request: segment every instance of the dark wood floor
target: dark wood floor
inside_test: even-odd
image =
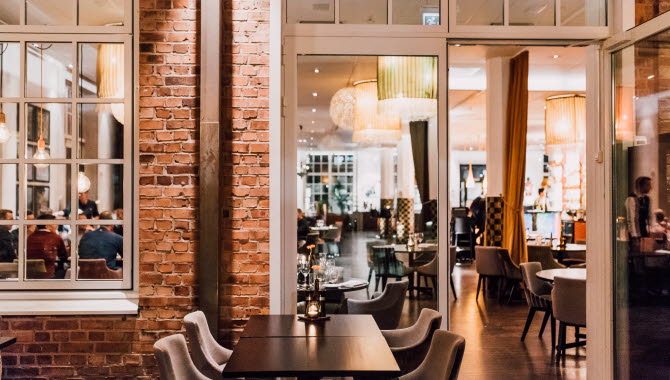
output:
[[[451,305],[451,330],[466,337],[466,350],[459,379],[497,380],[534,379],[558,379],[571,380],[586,379],[586,367],[585,348],[580,348],[577,357],[574,349],[568,350],[568,356],[564,363],[556,364],[551,356],[549,328],[545,331],[545,335],[541,340],[538,336],[542,314],[537,315],[524,343],[519,341],[527,314],[527,306],[521,301],[500,305],[497,300],[484,298],[480,293],[479,302],[475,302],[477,276],[473,266],[457,266],[454,272],[454,280],[458,297]],[[372,238],[372,234],[359,233],[348,235],[342,242],[342,256],[336,260],[337,265],[345,267],[345,277],[367,278],[368,270],[365,245],[365,241]],[[422,308],[437,308],[436,301],[428,295],[406,300],[400,326],[405,327],[415,322]],[[371,291],[361,291],[346,294],[351,298],[367,298]]]

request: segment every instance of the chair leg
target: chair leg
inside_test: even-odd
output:
[[[375,292],[379,291],[378,290],[380,280],[380,276],[376,275],[375,276]]]
[[[454,300],[457,300],[457,297],[454,284],[453,277],[454,276],[450,275],[450,283],[452,291],[454,298]]]
[[[512,282],[512,286],[509,297],[508,296],[507,304],[510,304],[515,290],[516,290],[517,284],[517,282]]]
[[[507,286],[506,281],[503,277],[498,277],[497,286],[498,284],[497,294],[498,302],[501,303],[502,303],[503,293],[503,288]]]
[[[528,314],[527,318],[521,338],[521,341],[524,341],[528,331],[533,319],[536,312],[536,309],[531,307]]]
[[[557,358],[558,360],[562,359],[566,359],[565,358],[566,349],[565,351],[566,336],[566,327],[565,323],[559,321],[559,332],[557,354]]]
[[[552,314],[550,317],[551,338],[551,349],[552,355],[553,355],[556,349],[556,321]]]
[[[550,316],[550,312],[546,311],[545,312],[540,331],[538,337],[542,338],[545,328]]]
[[[371,281],[372,276],[373,272],[373,268],[369,268],[368,279],[368,283],[372,282]]]
[[[479,275],[477,287],[476,296],[476,300],[478,300],[478,298],[480,291],[481,286],[483,279],[482,275]]]
[[[575,326],[575,340],[578,345],[580,341],[580,337],[579,334],[580,328],[577,326]],[[579,347],[575,347],[575,354],[577,355],[579,352]]]

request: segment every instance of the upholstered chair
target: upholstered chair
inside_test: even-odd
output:
[[[435,380],[457,380],[465,348],[465,339],[461,336],[445,330],[437,330],[434,334],[429,350],[425,358],[419,367],[415,370],[399,378],[401,380],[424,380],[428,379]]]
[[[409,373],[417,368],[424,359],[429,349],[434,332],[440,328],[442,320],[442,315],[438,312],[432,309],[424,308],[415,324],[407,328],[391,330],[382,330],[382,334],[385,338],[403,374]]]
[[[360,300],[348,299],[348,314],[371,314],[375,320],[380,329],[385,330],[396,329],[399,323],[408,287],[408,281],[398,281],[388,283],[382,294],[370,300]]]
[[[528,262],[540,262],[542,270],[565,268],[565,266],[556,261],[553,256],[550,246],[530,245],[527,246],[528,252]]]
[[[526,263],[521,263],[520,265],[524,286],[524,294],[529,307],[529,311],[521,338],[521,341],[524,341],[534,316],[537,311],[544,312],[544,316],[538,337],[542,337],[548,320],[551,319],[551,333],[552,353],[555,348],[555,320],[552,315],[552,305],[551,296],[552,286],[547,282],[539,279],[536,275],[542,268],[539,262],[530,262]]]
[[[105,259],[101,258],[99,259],[79,259],[78,262],[79,270],[78,277],[82,279],[121,279],[124,277],[121,269],[112,270],[107,267]]]
[[[192,361],[187,348],[186,340],[182,334],[176,334],[158,340],[154,345],[154,353],[159,369],[161,380],[208,380],[215,379],[206,376],[199,372]],[[221,377],[220,373],[217,378]]]
[[[552,293],[553,314],[555,319],[559,322],[558,348],[557,359],[565,357],[566,349],[586,345],[585,341],[580,341],[581,336],[579,331],[580,327],[586,327],[586,281],[582,280],[559,277],[555,277],[554,282],[554,287]],[[575,327],[575,343],[566,344],[566,331],[568,326]]]
[[[507,287],[511,287],[510,294],[508,299],[508,303],[510,302],[517,287],[522,281],[521,271],[519,266],[512,261],[508,251],[502,248],[498,250],[499,259],[499,264],[501,265],[501,269],[504,274],[504,280],[505,286],[501,289],[499,289],[499,294],[504,294]]]
[[[211,378],[217,378],[221,376],[222,371],[233,352],[219,345],[211,333],[205,315],[202,311],[196,311],[185,316],[183,322],[188,338],[191,351],[195,365],[199,371]]]
[[[484,284],[484,291],[486,294],[486,289],[490,287],[490,280],[492,279],[498,281],[504,277],[504,273],[502,267],[499,263],[500,259],[498,253],[499,247],[477,246],[475,249],[475,267],[479,276],[476,295],[477,300],[481,288]]]

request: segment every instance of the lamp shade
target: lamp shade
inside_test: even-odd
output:
[[[384,113],[391,111],[398,112],[403,120],[413,121],[426,120],[437,114],[438,76],[437,72],[438,62],[436,57],[400,56],[383,56],[378,58],[378,92],[380,112]]]
[[[563,96],[550,97],[546,100],[545,123],[545,133],[546,145],[558,145],[579,143],[583,143],[585,139],[586,117],[586,104],[585,97],[581,95],[567,95]]]
[[[352,138],[353,142],[369,144],[388,144],[397,143],[401,138],[401,121],[398,113],[393,111],[385,113],[381,113],[378,108],[377,83],[374,79],[355,83],[356,97],[356,103],[354,119],[354,132]]]
[[[354,128],[354,117],[356,102],[356,92],[354,87],[344,87],[336,92],[331,99],[329,110],[330,116],[335,125],[342,129],[353,130]]]
[[[124,52],[122,44],[103,43],[99,45],[98,51],[96,73],[98,81],[98,97],[103,98],[124,98]],[[115,103],[113,104],[105,104],[100,106],[103,111],[110,112],[119,123],[124,124],[124,104]]]

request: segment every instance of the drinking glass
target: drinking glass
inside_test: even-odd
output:
[[[303,261],[299,262],[299,271],[303,276],[305,280],[303,288],[305,288],[309,287],[309,277],[310,270],[309,263],[306,261]]]
[[[415,236],[415,240],[417,244],[421,244],[424,240],[424,233],[415,233],[414,236]]]

